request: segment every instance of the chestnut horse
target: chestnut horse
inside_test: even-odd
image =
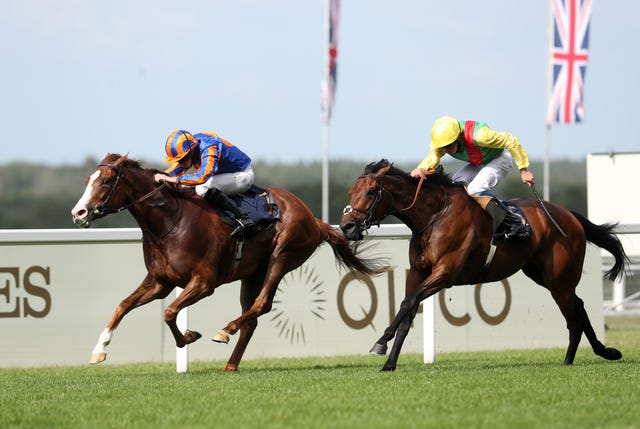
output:
[[[453,183],[448,175],[436,170],[422,182],[399,170],[384,159],[377,163],[369,164],[350,190],[350,205],[345,208],[340,227],[350,240],[361,240],[367,228],[389,215],[393,215],[406,224],[412,231],[409,248],[410,267],[406,281],[406,295],[393,321],[373,347],[370,353],[384,355],[387,350],[387,342],[397,337],[382,371],[395,370],[402,345],[421,301],[448,287],[499,281],[521,270],[536,283],[548,289],[566,320],[569,333],[569,344],[564,361],[565,365],[572,364],[582,335],[585,334],[595,354],[609,360],[619,360],[622,355],[617,349],[605,347],[597,338],[581,300],[575,293],[582,271],[587,240],[614,255],[615,263],[607,275],[612,280],[621,274],[628,259],[618,238],[612,233],[614,225],[596,225],[580,215],[552,203],[526,199],[514,200],[528,218],[532,231],[531,238],[518,241],[499,243],[492,262],[487,263],[492,237],[492,224],[490,216],[468,194],[461,184]]]
[[[303,264],[324,241],[330,244],[338,261],[346,268],[367,274],[379,274],[386,269],[381,262],[360,258],[340,231],[314,217],[309,208],[293,194],[283,189],[267,188],[280,209],[280,221],[270,228],[260,232],[244,241],[241,259],[237,261],[236,238],[229,238],[232,227],[221,220],[221,211],[193,193],[169,184],[159,185],[153,181],[156,170],[142,168],[138,162],[116,154],[108,154],[87,181],[84,193],[72,211],[73,222],[87,228],[95,219],[126,209],[132,214],[142,231],[142,244],[147,274],[138,288],[121,302],[100,336],[91,356],[91,364],[106,360],[105,348],[111,340],[114,331],[128,312],[153,300],[165,298],[177,286],[185,289],[166,309],[164,318],[174,337],[178,348],[198,340],[202,335],[194,331],[179,332],[175,319],[179,311],[210,295],[222,284],[241,279],[240,299],[242,314],[214,335],[213,341],[228,343],[229,337],[240,330],[239,338],[224,371],[236,371],[258,322],[257,318],[270,310],[279,283],[285,274]]]

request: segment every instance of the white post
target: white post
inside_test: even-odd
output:
[[[184,373],[188,372],[189,363],[188,356],[188,345],[181,348],[176,347],[176,373]],[[177,318],[177,324],[179,331],[184,332],[188,327],[188,309],[184,308],[178,313]],[[176,288],[176,297],[179,297],[183,290],[182,288]]]
[[[435,363],[435,299],[433,295],[422,302],[423,310],[423,355],[424,363]]]
[[[543,199],[550,202],[550,128],[551,128],[550,124],[546,124],[545,141],[544,161],[543,168],[543,183],[544,181],[543,190]]]
[[[332,107],[329,92],[329,69],[330,65],[329,50],[329,39],[331,12],[330,9],[330,0],[325,0],[325,40],[323,78],[323,97],[324,109],[322,118],[323,126],[323,141],[322,164],[322,220],[329,223],[329,111]]]
[[[624,311],[624,305],[623,303],[625,299],[626,291],[626,276],[622,275],[621,277],[615,279],[613,283],[613,294],[612,298],[613,304],[618,304],[612,309],[615,311]]]

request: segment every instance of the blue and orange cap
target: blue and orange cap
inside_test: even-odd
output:
[[[171,163],[177,162],[186,156],[191,150],[194,147],[200,142],[188,131],[180,130],[176,130],[171,133],[167,139],[165,147],[166,153],[166,162]]]

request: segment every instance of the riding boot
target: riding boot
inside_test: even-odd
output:
[[[247,227],[253,226],[254,222],[250,219],[246,213],[243,213],[233,200],[223,192],[216,188],[212,188],[206,192],[203,198],[207,201],[222,209],[230,212],[234,215],[234,219],[237,224],[234,230],[230,233],[230,238],[235,236]]]
[[[528,237],[528,231],[522,219],[514,214],[501,202],[496,198],[492,198],[489,202],[486,207],[487,212],[492,216],[493,235],[495,239],[501,239],[508,240],[512,238],[524,238]]]
[[[501,238],[505,236],[504,231],[499,232],[504,221],[508,214],[508,210],[500,204],[499,204],[495,198],[492,198],[488,203],[485,208],[492,218],[492,222],[493,238]]]

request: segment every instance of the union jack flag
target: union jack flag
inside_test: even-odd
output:
[[[328,0],[328,40],[327,65],[326,74],[323,81],[321,91],[322,115],[322,120],[324,124],[328,124],[331,118],[331,113],[334,103],[337,78],[337,57],[338,29],[340,0]]]
[[[552,70],[552,86],[547,115],[547,123],[566,123],[581,122],[584,116],[583,97],[583,88],[588,56],[588,46],[590,19],[592,4],[592,0],[551,0],[553,13],[553,46],[551,50],[550,59]]]

